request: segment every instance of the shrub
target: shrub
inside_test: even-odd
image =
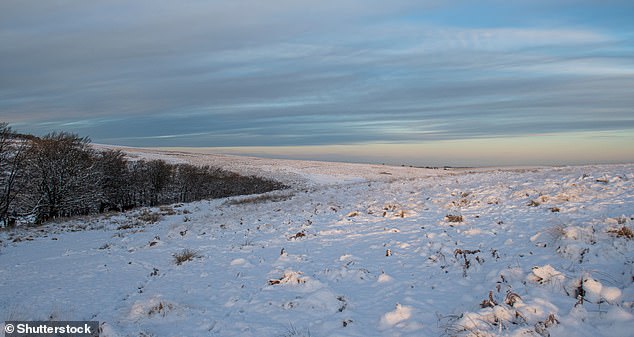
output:
[[[196,251],[188,249],[184,249],[184,250],[178,253],[174,254],[174,258],[176,265],[180,265],[185,262],[190,261],[196,258],[200,257],[200,256]]]

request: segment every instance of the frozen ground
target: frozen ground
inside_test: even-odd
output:
[[[292,185],[291,189],[258,196],[237,197],[88,218],[78,218],[33,229],[0,232],[0,321],[15,319],[95,320],[102,322],[103,336],[595,336],[631,336],[634,328],[634,239],[626,237],[634,218],[634,165],[518,169],[442,170],[175,153],[129,149],[132,156],[221,165],[240,172],[276,178]],[[174,256],[188,249],[195,253],[193,259],[177,264]],[[158,222],[150,224],[147,212],[161,214]]]

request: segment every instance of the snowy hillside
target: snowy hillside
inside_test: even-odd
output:
[[[293,186],[289,190],[148,209],[88,218],[77,218],[32,229],[0,231],[0,321],[12,319],[97,320],[102,322],[103,336],[546,336],[631,336],[634,325],[634,239],[631,235],[634,219],[634,164],[558,168],[451,170],[264,159],[129,149],[131,156],[222,166],[229,170],[275,178]]]

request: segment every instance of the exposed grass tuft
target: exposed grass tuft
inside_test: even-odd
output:
[[[284,334],[280,335],[280,337],[310,337],[311,335],[310,331],[307,327],[305,330],[301,331],[295,328],[292,323],[288,325],[290,326]]]
[[[165,317],[167,313],[173,309],[174,308],[173,304],[169,303],[164,304],[163,302],[159,302],[158,304],[152,307],[148,310],[148,316],[159,315],[163,317]]]
[[[174,254],[174,258],[176,265],[180,265],[185,262],[190,261],[196,258],[200,257],[200,256],[196,251],[188,249],[186,249],[178,253]]]
[[[619,229],[614,229],[608,230],[608,234],[609,233],[617,237],[620,237],[628,239],[634,239],[634,232],[629,227],[623,226]]]
[[[453,215],[449,214],[445,216],[445,220],[448,222],[455,223],[459,223],[464,221],[464,219],[462,215]]]

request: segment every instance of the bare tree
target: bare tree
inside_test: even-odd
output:
[[[147,173],[150,189],[150,206],[156,206],[165,199],[170,200],[169,196],[164,196],[164,190],[172,182],[173,166],[162,160],[154,160],[147,162],[148,168]]]
[[[190,202],[196,200],[200,200],[210,196],[207,191],[208,174],[209,170],[208,166],[200,167],[187,164],[181,164],[176,166],[175,171],[174,183],[176,188],[179,192],[177,198],[179,202]]]
[[[121,211],[140,206],[153,206],[177,202],[185,202],[243,194],[259,193],[285,187],[279,183],[256,177],[246,177],[217,168],[195,166],[187,164],[173,165],[161,160],[140,161],[128,161],[122,152],[110,150],[98,152],[91,147],[89,139],[65,132],[51,133],[41,138],[14,133],[6,123],[0,123],[0,220],[4,226],[17,217],[35,217],[29,220],[40,223],[52,218],[117,210]]]
[[[11,224],[15,219],[15,211],[13,208],[18,190],[17,188],[22,171],[22,162],[27,143],[24,139],[19,139],[9,126],[5,123],[0,123],[0,220],[5,227]]]
[[[99,179],[101,183],[101,198],[99,207],[99,211],[102,212],[109,210],[114,210],[123,211],[128,204],[131,203],[129,191],[129,175],[128,164],[124,154],[118,150],[107,150],[100,152],[96,159],[100,176]]]
[[[98,201],[101,200],[100,179],[96,165],[94,150],[89,146],[90,140],[70,133],[61,132],[49,134],[32,142],[29,150],[28,167],[33,190],[31,201],[32,210],[39,221],[62,216],[69,216],[94,212],[98,209]]]

